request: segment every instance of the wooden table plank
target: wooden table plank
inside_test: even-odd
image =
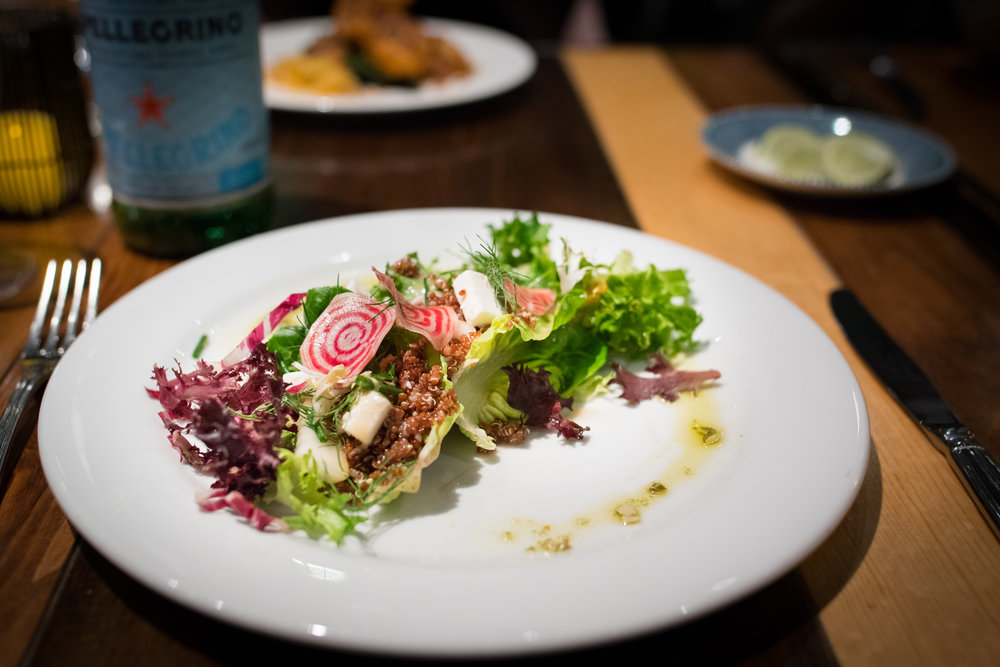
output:
[[[465,107],[383,117],[346,117],[275,113],[272,164],[279,201],[280,225],[344,214],[407,207],[462,206],[490,206],[523,211],[535,210],[590,217],[618,224],[635,225],[589,124],[553,60],[544,58],[534,80],[510,95]]]

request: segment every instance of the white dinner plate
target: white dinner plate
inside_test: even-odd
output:
[[[537,66],[537,55],[526,42],[510,34],[486,26],[445,19],[425,18],[420,20],[428,33],[442,37],[459,49],[473,69],[470,75],[437,83],[428,83],[412,88],[393,86],[371,86],[354,93],[335,95],[326,95],[297,91],[264,78],[264,102],[271,108],[292,111],[322,113],[368,114],[406,112],[452,106],[487,99],[518,87],[532,76]],[[264,23],[261,28],[261,55],[263,67],[268,68],[282,59],[300,53],[321,36],[332,33],[335,23],[328,16]]]
[[[704,348],[683,362],[683,368],[720,370],[718,384],[674,403],[653,400],[632,408],[614,396],[583,405],[571,417],[590,428],[584,441],[566,442],[541,435],[483,456],[459,433],[450,433],[439,459],[425,471],[420,491],[386,506],[340,547],[302,535],[256,531],[230,512],[201,513],[193,498],[212,481],[180,463],[146,391],[154,364],[192,366],[192,349],[207,334],[206,359],[220,359],[269,309],[290,293],[337,281],[417,251],[424,260],[461,246],[473,247],[511,211],[449,208],[393,211],[340,217],[269,232],[196,256],[147,281],[108,307],[67,352],[51,379],[41,406],[39,437],[44,472],[59,503],[79,532],[108,559],[152,590],[210,616],[252,630],[314,645],[410,656],[501,656],[555,650],[617,640],[683,623],[734,602],[790,571],[833,531],[855,498],[868,458],[868,417],[861,393],[849,366],[823,331],[801,311],[762,282],[710,256],[627,228],[554,214],[539,214],[551,226],[554,251],[562,237],[597,261],[609,261],[622,249],[633,252],[637,264],[686,269],[704,322],[696,333]],[[626,526],[614,520],[614,507],[662,479],[669,490],[641,509],[641,522]],[[692,458],[683,452],[696,420],[722,430],[722,443]]]
[[[912,191],[939,184],[951,176],[957,164],[954,152],[948,143],[924,129],[890,117],[853,109],[812,105],[755,105],[731,108],[711,115],[703,127],[701,138],[710,158],[720,165],[746,178],[772,188],[801,194],[845,198],[877,197]],[[884,181],[865,187],[846,187],[823,181],[789,179],[773,173],[753,157],[752,144],[760,139],[767,130],[778,124],[794,124],[807,127],[821,135],[861,132],[874,136],[891,146],[896,156],[895,165]]]

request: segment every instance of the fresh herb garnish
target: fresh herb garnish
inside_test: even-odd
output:
[[[203,334],[199,339],[195,347],[192,352],[192,358],[199,359],[207,343],[208,339],[207,335]]]
[[[517,299],[516,294],[509,286],[519,278],[523,279],[501,260],[494,247],[482,241],[480,245],[481,250],[465,249],[472,269],[486,276],[493,291],[498,304],[502,304],[507,313],[517,312]]]

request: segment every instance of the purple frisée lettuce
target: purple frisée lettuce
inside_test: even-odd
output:
[[[523,364],[514,364],[501,368],[509,378],[509,387],[507,397],[508,403],[525,414],[525,425],[540,427],[569,439],[583,439],[583,433],[590,429],[574,422],[562,415],[562,409],[572,409],[573,399],[561,397],[554,389],[549,379],[550,373],[543,368],[536,370],[529,369]]]
[[[212,488],[229,492],[234,491],[251,500],[261,496],[274,478],[279,459],[276,452],[283,430],[295,415],[291,408],[282,405],[281,399],[286,387],[276,366],[274,355],[261,344],[252,349],[248,357],[225,368],[215,368],[200,360],[193,371],[172,370],[172,378],[164,367],[155,366],[153,372],[156,388],[147,390],[164,408],[159,414],[167,429],[169,439],[184,461],[200,471],[216,478]]]

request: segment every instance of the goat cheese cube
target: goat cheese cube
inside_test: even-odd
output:
[[[454,278],[452,285],[466,321],[476,327],[487,326],[498,316],[504,313],[496,300],[495,293],[486,275],[472,270],[466,270]]]
[[[341,426],[344,431],[358,440],[362,445],[366,446],[370,444],[387,416],[392,406],[391,401],[377,391],[367,391],[359,396],[355,403],[342,418]]]
[[[348,477],[347,471],[349,467],[346,456],[341,447],[321,442],[313,429],[308,426],[302,418],[298,423],[298,432],[296,443],[295,453],[298,457],[310,452],[317,466],[317,472],[322,479],[331,483],[336,483],[342,481]]]

